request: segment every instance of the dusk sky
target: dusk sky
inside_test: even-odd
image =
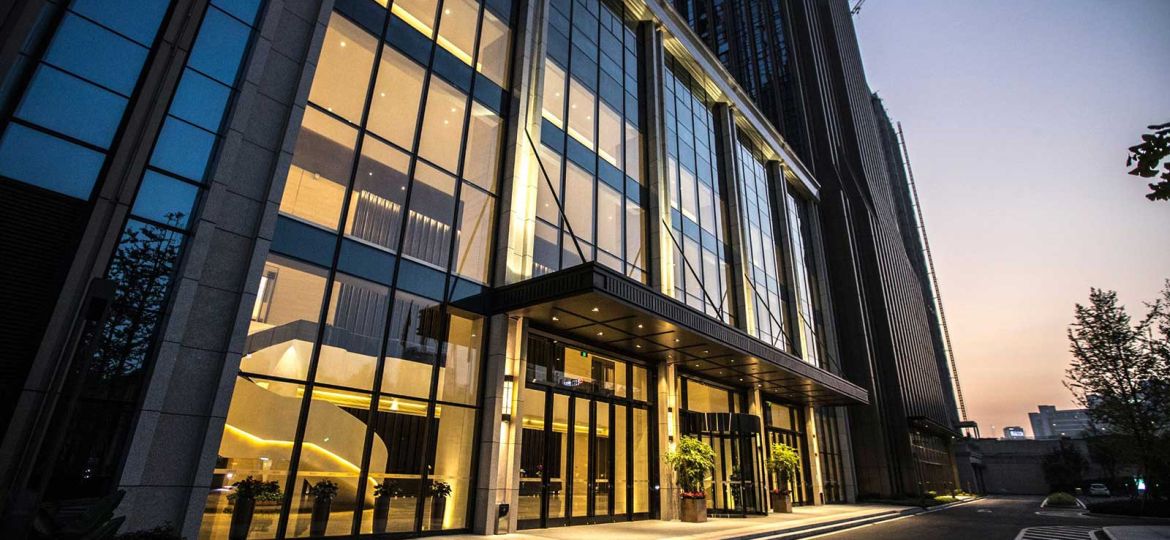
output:
[[[1021,425],[1030,433],[1027,413],[1042,404],[1072,407],[1071,395],[1061,384],[1070,357],[1066,332],[1076,302],[1086,302],[1090,287],[1114,289],[1136,316],[1170,276],[1170,203],[1145,200],[1145,182],[1126,174],[1125,153],[1149,124],[1170,122],[1170,1],[868,0],[855,19],[870,87],[882,96],[892,117],[903,124],[929,234],[970,419],[978,422],[984,436],[996,436],[1007,425]]]

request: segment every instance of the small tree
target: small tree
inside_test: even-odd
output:
[[[666,458],[667,463],[673,468],[677,476],[680,489],[684,498],[703,498],[705,480],[708,473],[714,468],[715,453],[711,447],[697,438],[689,436],[681,436],[676,449],[667,453]]]
[[[1058,448],[1043,458],[1042,466],[1046,480],[1049,484],[1051,492],[1072,492],[1083,483],[1083,473],[1087,465],[1086,458],[1067,440],[1061,440]]]
[[[1130,153],[1127,160],[1127,166],[1134,166],[1128,173],[1143,178],[1152,178],[1159,177],[1161,181],[1148,184],[1151,192],[1145,196],[1151,201],[1164,200],[1170,200],[1170,161],[1163,165],[1163,161],[1170,156],[1170,122],[1165,124],[1148,126],[1150,133],[1142,135],[1142,142],[1129,148]],[[1165,171],[1159,175],[1159,167]]]
[[[800,460],[799,455],[793,448],[785,444],[779,443],[772,443],[769,450],[769,454],[766,465],[769,471],[773,473],[777,482],[776,491],[785,495],[789,490],[788,485],[790,480],[795,473],[799,465]]]
[[[1165,457],[1165,439],[1170,427],[1170,280],[1167,281],[1160,298],[1147,305],[1148,314],[1135,324],[1123,306],[1118,305],[1116,292],[1091,289],[1089,305],[1075,305],[1075,322],[1068,331],[1073,360],[1066,374],[1066,384],[1079,404],[1088,409],[1091,420],[1100,429],[1112,435],[1109,440],[1115,442],[1114,453],[1136,464],[1150,487],[1160,484],[1151,474],[1161,474]]]

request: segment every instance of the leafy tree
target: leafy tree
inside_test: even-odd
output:
[[[1148,126],[1150,133],[1142,135],[1142,142],[1129,148],[1130,153],[1127,159],[1127,166],[1134,166],[1129,174],[1145,178],[1153,178],[1158,177],[1162,180],[1148,185],[1151,191],[1146,197],[1151,201],[1164,200],[1170,200],[1170,162],[1162,164],[1170,154],[1170,122],[1165,124]],[[1164,172],[1159,175],[1160,165]]]
[[[1084,471],[1087,466],[1087,462],[1083,455],[1067,440],[1060,440],[1058,448],[1043,458],[1042,465],[1045,477],[1052,491],[1072,492],[1082,484]]]
[[[1165,471],[1167,434],[1170,430],[1170,280],[1167,281],[1159,299],[1147,304],[1148,312],[1141,320],[1134,322],[1124,307],[1118,304],[1116,292],[1091,289],[1089,305],[1076,304],[1075,319],[1068,332],[1073,360],[1067,371],[1065,384],[1079,403],[1089,411],[1090,418],[1097,427],[1109,433],[1115,455],[1136,465],[1151,487],[1155,489]]]

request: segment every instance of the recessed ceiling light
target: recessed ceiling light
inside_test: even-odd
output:
[[[557,316],[553,316],[552,319],[554,321],[559,321],[559,318]]]
[[[639,349],[643,347],[639,344],[637,344],[636,347],[637,348]]]
[[[599,312],[599,308],[597,307],[593,307],[591,311],[594,312]]]
[[[600,331],[598,332],[597,333],[598,336],[602,336],[604,332]]]
[[[640,329],[643,328],[643,324],[639,324],[636,326]]]

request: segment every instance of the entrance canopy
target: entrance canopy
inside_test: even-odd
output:
[[[588,263],[496,289],[456,302],[457,306],[483,315],[506,314],[528,317],[531,324],[571,339],[600,344],[617,352],[658,362],[677,364],[689,371],[732,386],[754,385],[767,392],[808,405],[835,405],[868,404],[868,395],[864,389],[749,335],[695,311],[681,303],[596,263]]]

